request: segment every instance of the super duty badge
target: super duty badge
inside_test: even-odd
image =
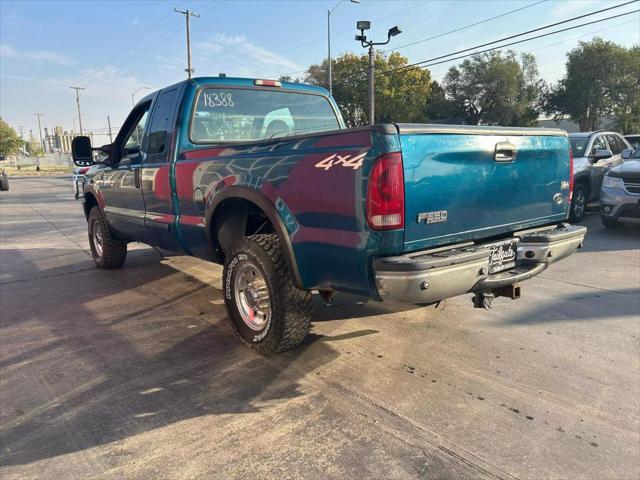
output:
[[[442,210],[438,211],[418,213],[417,217],[417,223],[424,223],[428,225],[431,224],[443,223],[447,222],[448,214],[446,210]]]

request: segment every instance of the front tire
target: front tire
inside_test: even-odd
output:
[[[278,236],[272,234],[243,237],[226,257],[223,276],[225,303],[230,320],[235,333],[244,344],[262,354],[277,353],[292,349],[302,342],[310,328],[312,296],[309,291],[299,289],[293,285],[292,279],[283,254]]]
[[[3,172],[0,176],[0,191],[8,191],[9,189],[9,178],[7,174]]]
[[[88,226],[89,242],[93,259],[97,268],[104,269],[113,269],[122,267],[126,259],[127,251],[127,243],[114,237],[99,207],[95,205],[90,212],[88,220]]]
[[[574,187],[572,202],[570,210],[569,220],[573,223],[577,223],[581,221],[584,217],[586,211],[587,205],[587,192],[585,187],[579,184]]]

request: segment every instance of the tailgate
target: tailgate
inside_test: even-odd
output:
[[[515,230],[548,224],[565,219],[567,215],[570,173],[569,145],[565,133],[559,130],[486,127],[456,127],[421,125],[398,125],[402,150],[405,185],[405,251],[413,251],[429,247],[498,236]],[[513,148],[514,158],[509,158]]]

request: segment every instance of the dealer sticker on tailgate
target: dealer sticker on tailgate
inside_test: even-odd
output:
[[[491,274],[506,270],[515,267],[516,263],[517,247],[517,240],[510,240],[492,246],[490,251],[489,266],[489,273]]]

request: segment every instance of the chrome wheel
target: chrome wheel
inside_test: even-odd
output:
[[[251,329],[255,331],[261,331],[270,320],[271,312],[270,297],[268,288],[264,277],[259,269],[252,262],[246,261],[240,264],[237,268],[234,284],[234,296],[236,305],[244,323]]]
[[[92,232],[92,240],[95,251],[98,257],[102,257],[103,251],[103,240],[104,242],[103,234],[99,227],[98,228],[97,222],[94,222]]]
[[[579,219],[583,216],[586,206],[586,200],[584,192],[580,188],[575,194],[575,196],[573,200],[574,204],[573,208],[574,216],[575,218]]]

